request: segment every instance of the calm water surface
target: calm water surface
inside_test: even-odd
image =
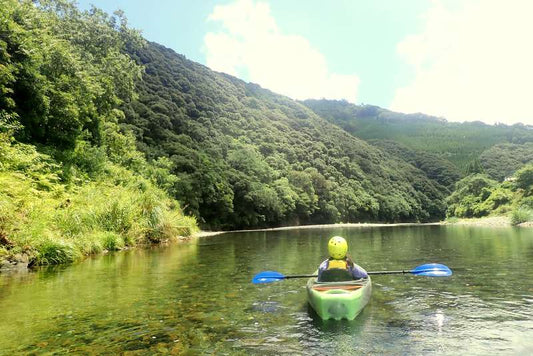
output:
[[[83,353],[256,355],[348,355],[366,353],[389,354],[533,354],[533,229],[480,228],[453,226],[416,226],[407,227],[306,229],[270,232],[233,233],[202,239],[194,243],[123,252],[90,259],[75,265],[44,269],[35,272],[0,275],[0,354]],[[448,265],[455,272],[451,278],[433,278],[408,275],[373,276],[374,291],[370,303],[354,321],[321,321],[307,307],[304,280],[291,280],[265,285],[253,285],[250,281],[255,273],[265,270],[276,270],[286,274],[311,273],[327,254],[327,240],[336,233],[347,238],[353,259],[368,270],[409,269],[423,263],[436,262]]]

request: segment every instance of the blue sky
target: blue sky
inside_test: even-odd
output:
[[[491,0],[408,0],[332,0],[224,0],[180,1],[162,0],[145,1],[135,0],[85,0],[77,2],[84,10],[92,4],[109,12],[119,9],[124,10],[131,26],[141,30],[146,38],[169,47],[195,61],[296,99],[315,98],[345,99],[351,102],[370,104],[403,112],[421,112],[443,117],[451,121],[522,122],[533,124],[533,111],[529,102],[533,75],[533,45],[530,36],[533,32],[533,26],[527,15],[533,11],[533,2],[526,0],[495,1]]]

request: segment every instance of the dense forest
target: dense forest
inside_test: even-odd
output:
[[[478,121],[461,123],[449,122],[444,119],[421,114],[404,114],[393,112],[373,105],[355,105],[344,101],[322,100],[307,100],[302,102],[316,113],[329,121],[338,125],[355,136],[367,140],[375,139],[396,141],[416,151],[421,151],[435,154],[455,164],[463,173],[467,173],[468,166],[480,156],[484,151],[499,143],[506,143],[521,144],[533,141],[533,128],[520,124],[510,126],[502,124],[490,125]]]
[[[355,136],[362,138],[391,155],[410,163],[424,172],[428,178],[447,188],[447,218],[473,218],[494,215],[510,215],[513,224],[533,220],[533,205],[531,201],[533,179],[529,178],[532,173],[533,151],[533,128],[520,124],[510,126],[501,124],[489,125],[479,122],[452,123],[443,119],[420,114],[404,114],[396,113],[374,106],[367,105],[359,106],[342,101],[320,100],[305,100],[304,104],[329,121],[338,125]]]
[[[389,140],[369,140],[368,142],[378,147],[390,155],[407,162],[418,168],[425,173],[428,178],[436,182],[447,189],[446,192],[447,194],[453,190],[456,182],[462,178],[462,174],[458,168],[449,161],[436,154],[423,151],[418,151],[410,148],[398,142]]]
[[[137,86],[139,97],[124,104],[125,119],[121,121],[124,129],[135,133],[141,150],[153,160],[163,156],[172,162],[172,173],[180,177],[174,188],[174,193],[188,212],[197,216],[205,227],[231,229],[297,224],[372,221],[427,221],[444,218],[446,189],[410,163],[394,158],[321,118],[303,105],[290,99],[224,74],[214,72],[158,44],[150,43],[145,47],[130,52],[138,64],[144,66],[145,72]]]
[[[491,178],[498,181],[503,181],[504,179],[512,176],[512,174],[527,164],[533,162],[533,142],[527,142],[523,144],[502,143],[495,145],[486,150],[480,155],[479,162],[481,167],[481,171],[487,174]]]

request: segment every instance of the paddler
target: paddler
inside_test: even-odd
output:
[[[356,279],[367,278],[368,276],[367,272],[362,268],[354,263],[348,256],[347,258],[348,245],[345,239],[339,236],[333,236],[328,243],[328,250],[330,257],[321,263],[318,270],[318,281],[322,282],[343,281]]]

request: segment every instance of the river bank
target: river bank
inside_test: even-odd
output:
[[[481,227],[510,227],[512,226],[510,218],[506,216],[492,216],[494,217],[471,218],[464,218],[460,219],[454,218],[442,222],[442,224],[447,225],[463,225]],[[527,226],[527,223],[524,223],[517,226]]]
[[[294,226],[290,226],[271,228],[256,229],[223,231],[200,231],[192,236],[197,237],[208,237],[231,232],[249,232],[272,231],[278,231],[304,229],[320,229],[343,228],[351,228],[358,227],[362,228],[371,227],[384,227],[407,226],[420,226],[443,225],[461,225],[483,227],[510,227],[512,226],[510,218],[506,216],[491,216],[493,217],[471,218],[467,218],[459,219],[455,218],[438,222],[428,223],[348,223],[326,224]],[[519,227],[533,227],[533,222],[527,222],[516,225]]]
[[[188,242],[197,238],[214,236],[226,233],[268,231],[282,231],[304,229],[320,229],[343,228],[358,228],[381,227],[414,226],[447,225],[460,225],[482,227],[500,228],[511,227],[510,218],[505,216],[499,216],[495,217],[489,217],[465,219],[453,219],[431,223],[349,223],[327,224],[277,227],[273,228],[224,231],[198,231],[188,236],[179,236],[162,242],[162,244]],[[28,257],[24,255],[19,255],[9,260],[0,258],[0,271],[5,271],[11,269],[24,269],[28,268]],[[521,227],[533,227],[533,222],[528,222],[517,225]],[[135,247],[128,248],[142,248],[150,245],[141,244]],[[103,251],[104,254],[110,251]]]
[[[440,225],[444,224],[441,222],[437,222],[433,223],[347,223],[327,224],[305,225],[288,226],[272,228],[252,229],[239,230],[221,231],[200,231],[192,236],[197,237],[208,237],[226,233],[240,233],[268,231],[283,231],[287,230],[310,229],[320,229],[343,228],[350,227],[348,228],[358,227],[362,228],[371,227],[416,226]]]

